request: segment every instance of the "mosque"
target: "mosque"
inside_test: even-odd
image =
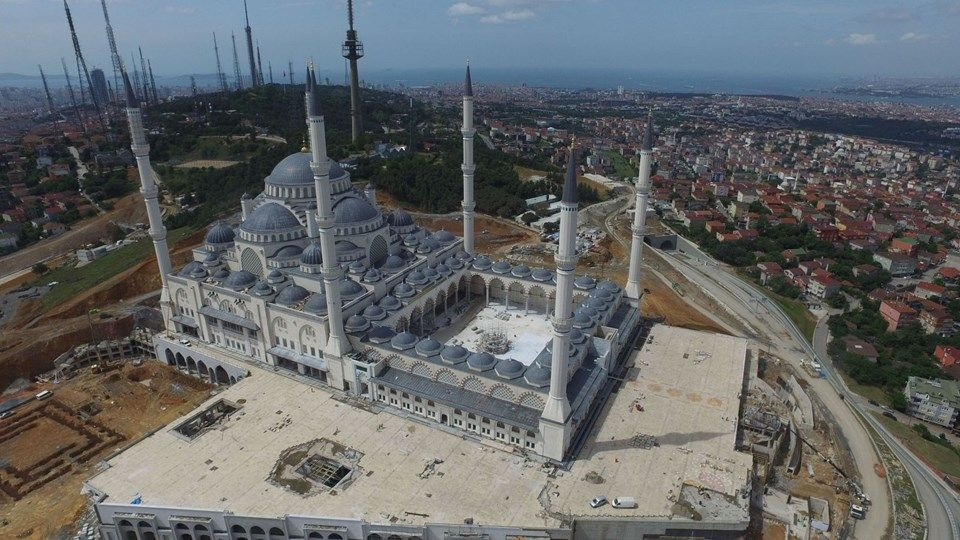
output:
[[[463,88],[463,236],[421,228],[402,208],[387,212],[378,206],[373,188],[357,189],[349,172],[327,156],[324,121],[316,96],[315,73],[309,68],[305,95],[310,147],[282,159],[265,179],[262,193],[241,199],[242,218],[237,228],[220,221],[210,227],[202,246],[193,250],[193,260],[181,268],[172,269],[158,204],[158,193],[138,104],[128,85],[128,117],[162,279],[161,306],[167,331],[154,342],[159,359],[217,384],[230,384],[249,375],[253,366],[285,372],[453,428],[492,439],[557,463],[569,459],[575,440],[588,424],[608,375],[623,363],[640,329],[639,276],[653,137],[649,121],[643,143],[628,283],[624,285],[575,274],[577,214],[576,153],[571,146],[562,196],[560,238],[553,270],[495,261],[476,252],[474,233],[474,99],[469,66]],[[510,329],[527,329],[511,338]]]

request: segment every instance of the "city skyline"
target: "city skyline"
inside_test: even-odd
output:
[[[369,71],[457,67],[468,59],[491,70],[581,68],[786,77],[837,76],[923,77],[960,75],[960,60],[953,53],[960,44],[960,37],[951,29],[960,23],[960,2],[931,1],[914,4],[857,1],[838,5],[828,2],[732,2],[721,5],[703,1],[661,4],[615,0],[425,0],[412,9],[406,4],[368,0],[357,3],[357,30],[368,51],[364,63]],[[242,1],[217,0],[200,4],[186,1],[116,0],[108,3],[119,46],[123,52],[142,46],[159,76],[215,72],[209,33],[241,33],[245,24]],[[320,73],[343,71],[343,59],[338,55],[346,22],[346,0],[285,0],[272,3],[249,1],[251,25],[263,49],[264,61],[300,66],[312,56]],[[51,65],[72,53],[61,2],[49,0],[5,0],[0,3],[0,16],[9,23],[0,40],[0,72],[34,73],[36,64]],[[75,0],[71,5],[81,45],[93,68],[111,65],[99,2]]]

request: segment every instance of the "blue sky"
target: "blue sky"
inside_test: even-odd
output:
[[[960,76],[960,1],[804,0],[357,0],[357,26],[368,54],[360,63],[367,70],[458,67],[469,57],[476,68],[592,68],[786,76]],[[126,60],[139,44],[159,75],[214,72],[211,31],[217,31],[226,72],[232,70],[229,35],[234,30],[243,54],[243,0],[107,0],[117,38]],[[264,65],[272,59],[276,71],[291,58],[300,67],[311,56],[320,68],[343,73],[339,52],[346,25],[345,0],[249,0],[254,36],[261,41]],[[59,58],[73,55],[60,0],[0,0],[0,72],[35,73],[37,63],[59,73]],[[79,35],[90,65],[108,66],[107,46],[99,0],[70,0]]]

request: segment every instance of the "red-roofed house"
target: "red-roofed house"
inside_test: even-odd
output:
[[[942,370],[953,377],[960,379],[960,348],[944,345],[938,345],[935,350],[934,355],[938,361]]]
[[[917,316],[916,310],[901,302],[889,300],[882,301],[879,311],[881,315],[888,324],[888,331],[892,332],[916,320]]]
[[[918,282],[915,288],[914,294],[920,298],[929,299],[932,297],[942,297],[947,290],[946,287],[932,283],[926,282]]]
[[[828,275],[823,276],[813,276],[807,286],[807,293],[819,299],[826,299],[838,293],[841,288],[841,284],[838,280]]]

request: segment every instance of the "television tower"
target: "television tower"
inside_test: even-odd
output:
[[[272,62],[268,60],[268,66],[269,80],[271,85],[274,84],[274,80],[272,70]]]
[[[79,73],[81,90],[82,91],[84,78],[86,79],[87,87],[92,90],[93,86],[91,80],[80,46],[70,10],[66,0],[64,0],[64,6],[69,28],[71,33],[72,40],[78,65],[78,73],[81,66],[83,71]],[[91,95],[92,100],[97,114],[99,123],[102,129],[106,128],[101,111],[100,105],[95,96]]]
[[[51,95],[46,78],[41,65],[38,65],[42,80],[44,89],[49,112],[52,116],[54,113],[54,108],[53,101]]]
[[[154,77],[152,70],[152,66],[149,59],[147,59],[147,64],[149,75],[150,84],[153,101],[155,104],[159,102],[157,90]]]
[[[262,64],[259,42],[258,41],[256,47],[257,66],[258,66],[257,75],[259,86],[264,84]]]
[[[254,54],[254,47],[252,37],[252,31],[250,26],[246,0],[244,0],[244,7],[246,24],[245,29],[250,68],[251,82],[252,87],[256,87],[259,86],[259,81],[257,63]]]
[[[294,77],[293,66],[292,61],[288,61],[288,71],[289,83],[292,87],[294,84]]]
[[[136,67],[136,57],[131,51],[131,59],[132,61],[131,66],[133,67],[134,87],[134,93],[138,95],[138,98],[146,100],[146,97],[137,94],[142,91],[142,87],[140,74]]]
[[[235,36],[232,32],[231,36],[233,47],[233,57],[235,80],[237,90],[243,90],[243,82],[237,51],[235,39]]]
[[[86,136],[86,126],[80,108],[77,103],[75,94],[71,83],[71,79],[69,73],[65,60],[61,58],[67,88],[77,121],[80,123],[84,135]]]
[[[219,83],[221,92],[226,93],[229,89],[227,82],[227,80],[222,68],[216,36],[214,31],[213,35],[214,41],[214,45],[217,69],[218,83]]]
[[[349,61],[350,75],[351,115],[352,142],[356,143],[362,132],[362,126],[359,81],[357,61],[364,56],[363,44],[357,37],[357,33],[354,27],[353,0],[348,0],[348,20],[349,26],[346,39],[342,47],[342,56]]]
[[[107,9],[105,0],[101,0],[101,4],[106,24],[106,32],[110,49],[114,73],[114,88],[119,90],[120,84],[120,74],[123,69],[122,61],[118,52],[114,34]]]
[[[142,53],[142,48],[138,46],[138,50],[140,59],[141,70],[142,80],[142,93],[144,102],[151,103],[151,98],[150,98],[148,73],[145,62],[144,57]]]

